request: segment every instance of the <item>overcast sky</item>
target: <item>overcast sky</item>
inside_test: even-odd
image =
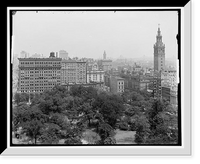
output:
[[[176,11],[115,11],[117,12],[109,11],[37,11],[39,12],[31,11],[18,11],[13,17],[14,48],[14,54],[20,54],[21,51],[26,51],[31,55],[35,53],[43,54],[44,56],[48,57],[50,52],[52,51],[56,52],[60,50],[66,50],[69,54],[70,57],[83,57],[102,58],[105,49],[108,58],[118,58],[121,56],[125,58],[153,58],[153,45],[156,41],[156,36],[158,28],[158,24],[160,24],[161,33],[163,37],[163,42],[166,48],[166,58],[175,58],[177,55],[177,46],[176,35],[178,32],[178,15]]]

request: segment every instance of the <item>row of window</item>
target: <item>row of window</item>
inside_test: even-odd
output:
[[[33,74],[36,73],[34,74],[41,73],[60,73],[60,71],[52,70],[54,71],[22,71],[19,73],[24,74]]]
[[[20,72],[24,72],[33,71],[47,71],[45,70],[50,71],[48,70],[53,71],[60,71],[60,68],[56,68],[58,67],[54,68],[23,68],[25,69],[21,68],[20,71]]]
[[[53,61],[48,62],[44,62],[38,61],[40,62],[21,62],[19,63],[23,65],[25,64],[29,65],[28,64],[32,65],[31,64],[33,65],[34,64],[61,64],[61,62],[60,61],[56,61],[52,62]]]

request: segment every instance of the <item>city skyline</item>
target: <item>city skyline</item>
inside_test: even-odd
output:
[[[117,12],[109,11],[61,11],[37,11],[39,12],[31,11],[18,11],[13,17],[13,23],[14,45],[13,53],[19,56],[21,51],[26,51],[31,55],[36,53],[41,54],[45,57],[48,57],[51,51],[57,52],[60,50],[65,50],[69,53],[69,57],[78,57],[80,58],[85,57],[98,59],[103,57],[103,53],[105,50],[108,58],[142,58],[153,59],[153,45],[156,40],[156,36],[158,28],[158,24],[160,24],[161,34],[163,37],[163,41],[166,46],[166,59],[175,60],[177,56],[177,45],[176,36],[178,29],[178,14],[174,11],[115,11]]]

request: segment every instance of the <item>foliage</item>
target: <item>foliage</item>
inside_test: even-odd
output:
[[[151,144],[155,144],[153,143],[160,144],[173,144],[177,142],[178,141],[177,124],[177,116],[174,114],[169,112],[172,112],[172,109],[169,103],[160,99],[155,99],[150,110],[147,113],[148,123],[149,121],[150,134],[149,132],[147,136],[146,134],[146,139],[145,141],[146,143]],[[145,143],[144,142],[144,141],[141,142]]]
[[[100,94],[97,98],[93,104],[93,105],[99,112],[103,117],[104,121],[109,124],[112,128],[115,128],[117,121],[121,116],[122,114],[123,109],[124,111],[123,101],[120,96],[115,95],[111,95]]]
[[[118,124],[118,128],[121,130],[127,130],[125,131],[129,130],[129,126],[127,122],[121,122]]]
[[[16,93],[14,96],[14,100],[16,104],[19,104],[21,102],[28,102],[29,96],[29,94],[25,93]]]
[[[51,90],[47,90],[40,94],[30,94],[31,100],[31,105],[27,105],[27,94],[15,94],[15,101],[17,105],[13,107],[13,130],[16,131],[21,127],[24,134],[32,140],[36,145],[37,143],[44,144],[57,144],[60,139],[64,139],[66,145],[75,144],[81,144],[82,135],[88,128],[98,135],[100,139],[95,143],[100,144],[115,144],[116,142],[114,138],[114,129],[118,128],[124,130],[136,131],[135,138],[135,143],[142,144],[146,143],[151,144],[155,143],[160,144],[173,143],[173,144],[178,142],[178,131],[177,112],[166,100],[153,99],[148,92],[140,91],[127,91],[121,95],[116,95],[104,92],[97,92],[97,90],[91,87],[84,87],[80,85],[74,85],[69,92],[65,87],[60,86],[56,86]]]
[[[48,123],[48,125],[47,123],[44,129],[43,128],[41,133],[40,139],[43,144],[57,144],[59,142],[60,136],[61,135],[60,132],[61,128],[57,125],[52,123]]]
[[[98,144],[105,145],[109,145],[116,144],[116,139],[113,137],[107,137],[106,139],[102,141],[103,140],[99,140],[95,143]]]
[[[141,143],[145,143],[148,136],[150,132],[149,126],[150,127],[149,123],[147,119],[143,114],[142,116],[138,117],[135,123],[135,127],[136,133],[135,138],[135,142],[139,144]]]

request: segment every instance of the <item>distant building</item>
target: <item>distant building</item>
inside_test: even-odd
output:
[[[82,84],[86,83],[86,62],[82,61],[72,60],[65,60],[65,59],[61,61],[61,83],[62,85],[70,83],[74,83],[77,84],[82,83]]]
[[[140,72],[142,69],[142,67],[140,66],[136,66],[134,69],[135,72]]]
[[[106,52],[104,50],[103,56],[103,60],[106,60]]]
[[[64,50],[60,50],[59,53],[59,58],[65,59],[68,60],[68,53]]]
[[[55,58],[56,56],[55,57],[55,52],[50,52],[50,54],[49,58]]]
[[[103,82],[104,84],[104,74],[105,74],[103,70],[99,68],[98,64],[95,62],[91,63],[88,63],[87,66],[87,83],[94,82]]]
[[[20,54],[20,58],[28,58],[28,53],[25,51],[21,51]]]
[[[41,55],[36,53],[32,55],[31,54],[30,58],[41,58]]]
[[[162,37],[160,29],[160,27],[158,27],[158,32],[156,38],[156,43],[154,45],[154,70],[156,71],[160,71],[165,69],[165,46],[162,41]]]
[[[120,77],[111,76],[110,81],[110,92],[115,93],[115,94],[118,93],[123,93],[124,91],[124,79]]]
[[[101,67],[104,71],[108,71],[111,70],[112,66],[112,60],[110,60],[106,59],[106,53],[104,50],[103,59],[104,60],[99,60],[98,63],[100,69]]]
[[[51,89],[56,85],[60,85],[61,81],[60,71],[61,67],[61,58],[58,58],[53,57],[49,58],[18,58],[19,62],[19,77],[18,88],[18,92],[23,93],[27,93],[42,92],[47,89]]]

